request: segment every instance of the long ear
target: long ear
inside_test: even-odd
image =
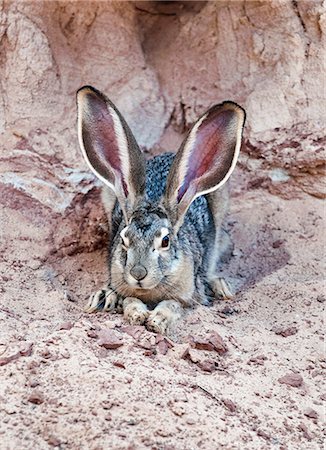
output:
[[[235,167],[240,150],[242,131],[245,120],[245,111],[235,103],[229,101],[212,107],[197,121],[182,144],[175,157],[168,176],[166,190],[163,201],[170,212],[176,228],[181,225],[184,216],[189,206],[196,197],[214,191],[223,185],[229,178]]]
[[[87,163],[96,176],[114,191],[123,210],[126,220],[128,216],[128,210],[133,207],[140,197],[144,196],[145,186],[145,159],[137,144],[135,139],[125,121],[113,103],[100,92],[90,86],[85,86],[77,91],[78,119],[78,134],[80,147]]]

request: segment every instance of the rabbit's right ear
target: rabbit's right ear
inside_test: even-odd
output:
[[[85,86],[77,91],[78,119],[78,134],[80,147],[87,163],[96,176],[114,191],[127,221],[129,208],[134,207],[139,198],[144,195],[145,187],[145,159],[131,131],[123,118],[113,103],[100,92],[90,86]]]

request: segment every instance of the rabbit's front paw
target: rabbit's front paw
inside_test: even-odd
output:
[[[132,325],[143,325],[146,321],[148,317],[149,313],[146,305],[140,300],[136,298],[130,297],[126,297],[123,302],[123,311],[125,319]]]
[[[117,294],[109,287],[104,289],[103,289],[96,292],[91,295],[87,303],[84,308],[85,312],[90,313],[94,312],[98,310],[107,311],[111,311],[116,308],[117,300]]]
[[[161,334],[165,334],[170,326],[176,322],[181,316],[181,308],[180,304],[173,300],[167,301],[169,300],[160,302],[158,305],[149,315],[146,326],[149,330]]]

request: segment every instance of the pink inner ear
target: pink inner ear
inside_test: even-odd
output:
[[[209,115],[198,128],[195,140],[188,156],[188,166],[186,175],[182,184],[178,191],[178,201],[179,203],[192,182],[197,185],[201,177],[208,175],[215,171],[219,172],[219,167],[225,165],[226,160],[230,160],[230,156],[228,150],[228,126],[234,115],[234,111],[229,110],[223,111],[216,111],[209,114]],[[232,162],[233,155],[232,153],[230,162]],[[215,182],[218,184],[219,180]]]
[[[91,120],[87,123],[83,123],[83,137],[85,141],[85,148],[90,162],[97,172],[105,178],[111,178],[111,167],[115,173],[121,180],[125,195],[128,195],[128,189],[122,174],[122,170],[118,144],[115,133],[113,120],[107,108],[105,101],[99,97],[89,93],[89,107],[91,111]]]

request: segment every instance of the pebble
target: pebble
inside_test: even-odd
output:
[[[288,374],[278,379],[279,383],[288,385],[294,387],[300,387],[303,383],[303,379],[301,375],[299,374],[291,373],[293,374]]]
[[[108,329],[103,329],[98,332],[98,336],[99,340],[98,341],[99,345],[105,348],[106,349],[116,349],[124,344],[123,343],[122,341],[112,330]]]
[[[35,390],[28,398],[28,401],[31,403],[36,404],[38,405],[43,403],[44,401],[44,397],[42,393],[38,391]]]
[[[280,326],[281,327],[274,327],[272,330],[275,334],[280,335],[284,337],[287,337],[296,334],[298,331],[297,327],[293,326],[288,327],[284,327]]]
[[[303,414],[307,417],[311,418],[312,419],[317,419],[318,417],[318,412],[311,408],[306,408],[303,412]]]
[[[237,408],[235,404],[232,400],[228,399],[224,399],[223,402],[225,406],[229,411],[234,412],[235,412]]]
[[[59,324],[58,330],[69,330],[75,325],[71,322],[65,322],[60,325]]]

